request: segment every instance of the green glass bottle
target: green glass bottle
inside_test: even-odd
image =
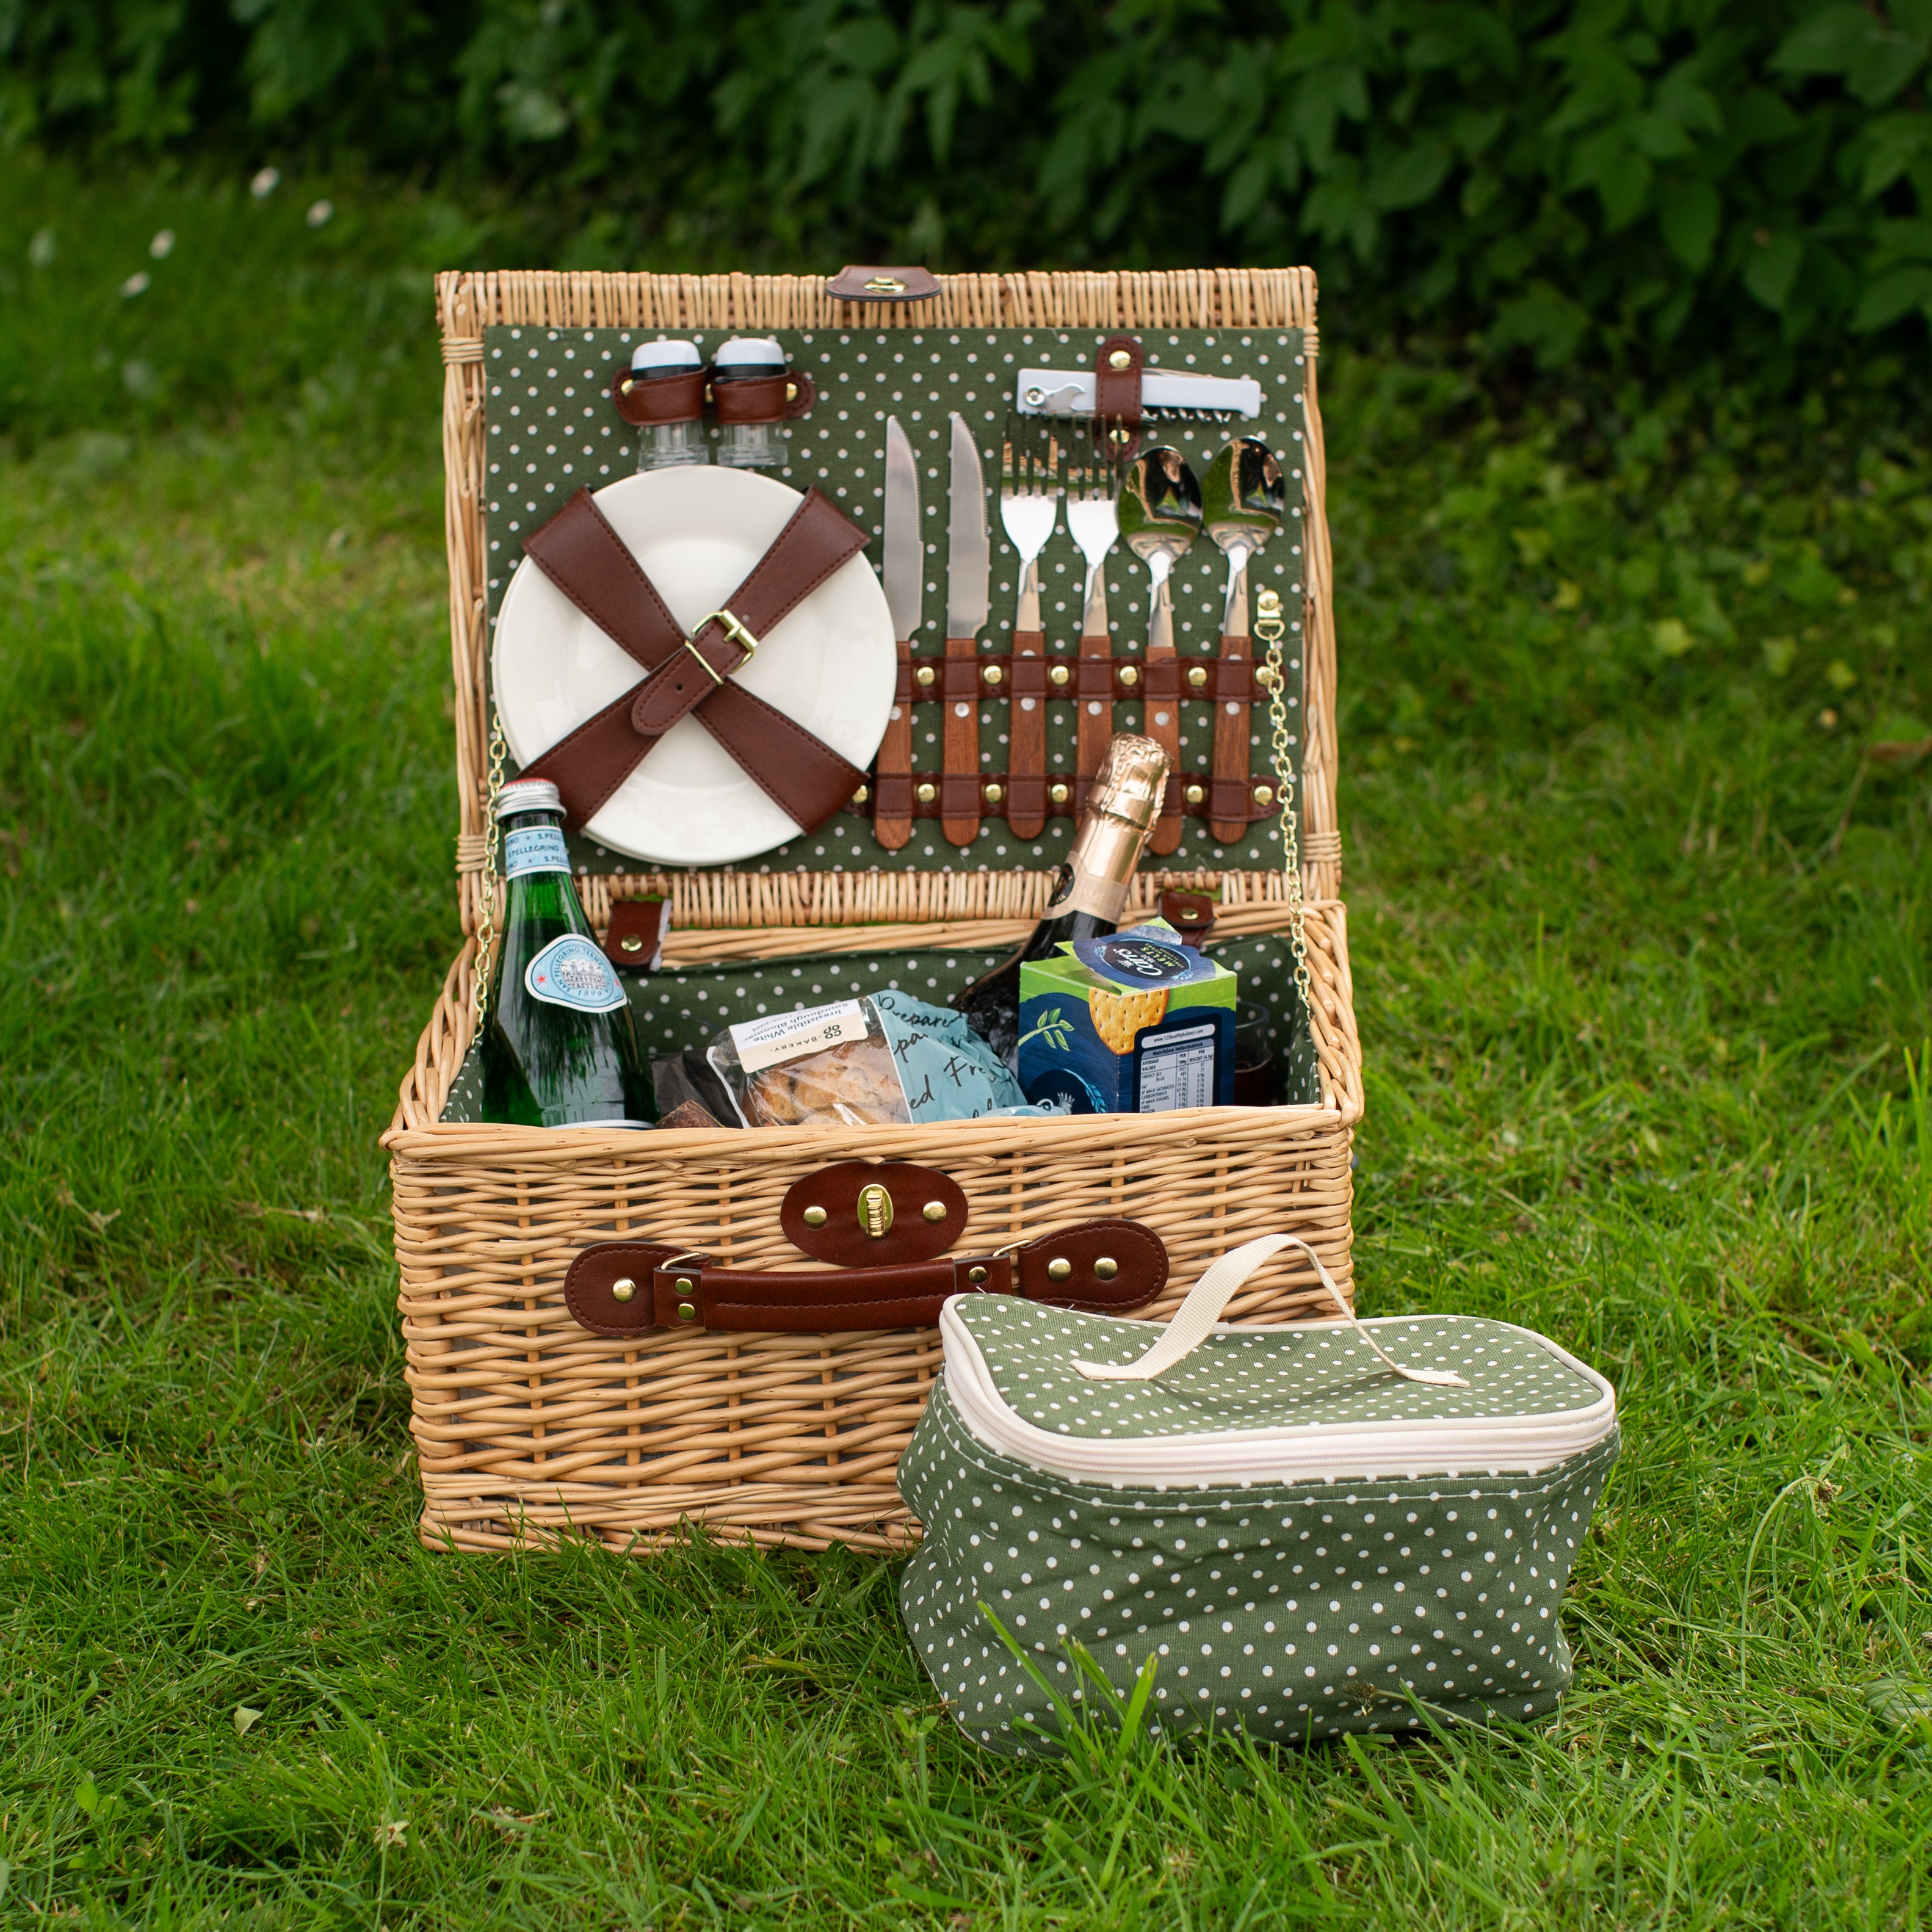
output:
[[[562,829],[563,815],[556,786],[542,780],[518,780],[501,788],[496,815],[502,831],[506,895],[498,958],[481,1055],[485,1120],[532,1126],[650,1126],[655,1120],[650,1072],[640,1055],[629,1003],[617,975],[596,944],[572,883]]]

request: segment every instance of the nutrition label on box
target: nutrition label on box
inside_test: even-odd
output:
[[[1144,1038],[1141,1050],[1138,1112],[1146,1113],[1210,1106],[1214,1104],[1216,1027],[1212,1023]]]

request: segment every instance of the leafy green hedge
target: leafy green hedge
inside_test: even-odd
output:
[[[1932,0],[756,0],[723,7],[701,0],[0,0],[0,140],[104,151],[213,147],[237,165],[273,158],[499,178],[572,214],[578,260],[821,265],[840,259],[922,259],[946,266],[1305,260],[1376,322],[1466,332],[1553,366],[1582,353],[1726,355],[1780,382],[1834,339],[1920,326],[1932,310],[1932,120],[1923,89]]]

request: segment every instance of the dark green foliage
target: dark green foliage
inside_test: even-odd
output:
[[[0,0],[0,139],[122,152],[214,148],[240,174],[266,156],[512,182],[551,208],[550,266],[571,233],[578,266],[820,266],[842,260],[926,260],[946,268],[1307,261],[1377,321],[1475,332],[1489,349],[1557,366],[1579,355],[1727,356],[1760,385],[1787,385],[1804,352],[1894,328],[1932,313],[1932,121],[1923,92],[1932,0],[1521,0],[1507,6],[1403,0],[766,0],[722,8],[701,0],[483,0],[479,6],[342,0]]]

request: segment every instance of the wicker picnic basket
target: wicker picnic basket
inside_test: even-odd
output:
[[[1165,1317],[1210,1259],[1264,1232],[1303,1234],[1350,1290],[1351,1145],[1364,1102],[1340,878],[1335,797],[1334,658],[1312,272],[1290,270],[954,276],[921,304],[846,302],[814,278],[527,273],[443,274],[436,285],[446,375],[443,421],[460,818],[457,871],[465,944],[434,1007],[388,1132],[408,1376],[424,1498],[420,1534],[430,1546],[496,1551],[589,1535],[616,1550],[648,1550],[690,1524],[765,1544],[892,1549],[917,1536],[894,1473],[941,1361],[935,1328],[796,1334],[659,1329],[616,1337],[583,1325],[564,1293],[571,1264],[598,1244],[656,1241],[736,1268],[814,1272],[779,1224],[788,1189],[836,1162],[926,1163],[964,1190],[976,1247],[1028,1241],[1102,1215],[1131,1218],[1166,1243],[1172,1275],[1147,1313]],[[478,937],[490,904],[487,818],[493,756],[488,645],[494,590],[493,358],[523,342],[594,345],[659,330],[800,332],[802,341],[987,340],[1095,341],[1095,331],[1174,331],[1161,340],[1291,344],[1299,484],[1301,700],[1298,893],[1280,866],[1190,864],[1138,876],[1134,905],[1150,910],[1165,887],[1216,893],[1215,940],[1289,933],[1300,901],[1319,1104],[905,1126],[562,1133],[463,1121],[453,1103],[474,1032]],[[949,853],[946,865],[658,872],[580,863],[576,882],[592,926],[603,928],[615,901],[658,892],[673,908],[663,972],[1010,949],[1045,908],[1051,870],[974,865]],[[1286,1256],[1250,1282],[1228,1315],[1238,1322],[1322,1312],[1313,1272]]]

